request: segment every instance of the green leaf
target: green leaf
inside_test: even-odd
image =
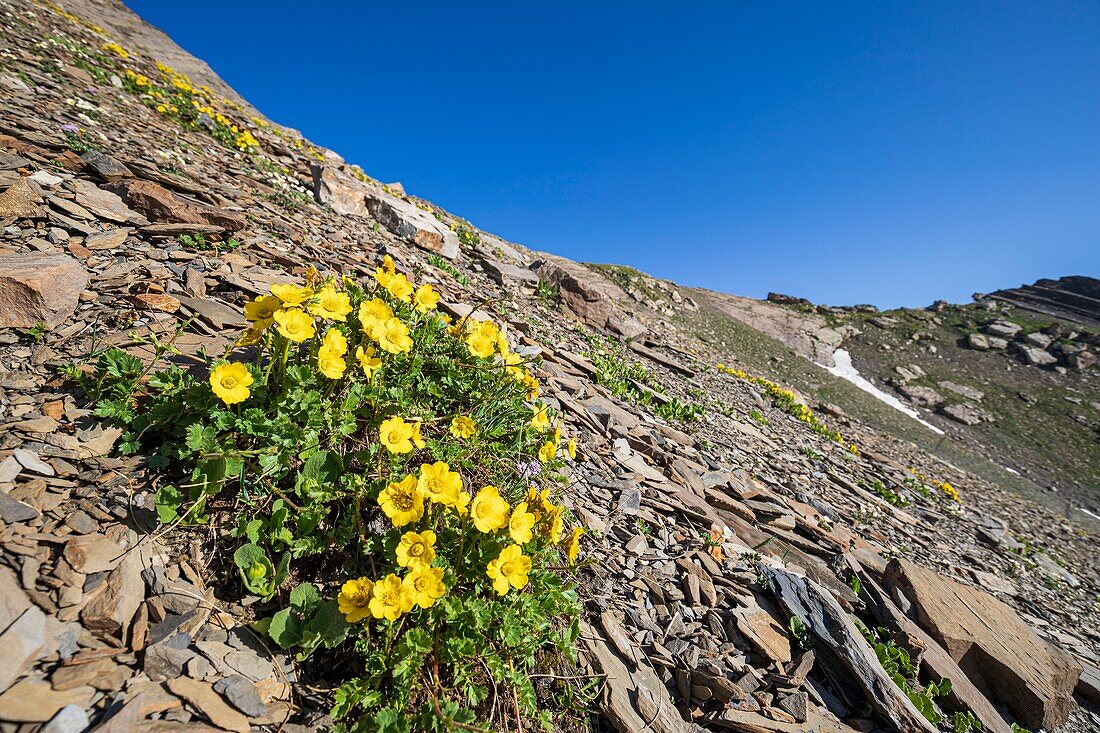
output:
[[[301,624],[298,618],[292,613],[292,609],[288,608],[278,611],[271,619],[267,634],[284,649],[289,648],[299,643],[301,636]]]
[[[296,611],[303,614],[308,614],[321,600],[321,596],[319,591],[315,585],[311,583],[303,583],[296,586],[290,593],[290,606]]]
[[[169,485],[165,485],[158,490],[155,497],[155,505],[159,520],[163,524],[169,524],[175,521],[179,515],[179,509],[183,502],[184,498],[182,494],[175,486]]]
[[[214,449],[216,436],[216,432],[213,427],[204,425],[200,423],[194,423],[187,427],[186,438],[186,444],[191,451],[195,453],[199,453],[208,452]]]
[[[196,498],[201,495],[213,495],[220,492],[225,481],[227,464],[224,457],[198,462],[192,474],[192,481],[195,485],[192,489],[192,496]]]

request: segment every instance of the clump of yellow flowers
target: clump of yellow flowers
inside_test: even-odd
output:
[[[942,481],[937,479],[930,479],[916,469],[909,466],[908,470],[912,475],[919,486],[930,484],[941,492],[943,496],[952,501],[957,503],[961,503],[961,499],[956,488],[946,481]],[[927,491],[922,491],[922,493],[927,493]]]
[[[815,432],[824,436],[843,447],[854,456],[858,457],[861,455],[857,445],[846,441],[838,430],[832,430],[806,405],[801,402],[794,391],[777,384],[763,377],[751,376],[741,369],[719,363],[714,366],[718,372],[739,378],[761,387],[771,398],[775,406],[783,410]]]
[[[281,646],[298,650],[301,659],[320,647],[337,649],[357,638],[370,675],[348,682],[337,716],[389,707],[404,712],[416,701],[421,678],[402,678],[400,670],[447,667],[452,671],[431,680],[430,689],[440,689],[462,664],[493,676],[493,684],[521,687],[521,699],[535,700],[534,688],[506,668],[533,669],[547,649],[570,650],[576,634],[577,598],[562,572],[578,562],[583,534],[559,496],[568,464],[576,458],[576,441],[562,434],[561,418],[543,401],[530,358],[514,348],[505,328],[478,310],[463,317],[441,313],[442,295],[430,282],[417,283],[387,255],[364,283],[311,270],[299,281],[277,283],[242,305],[248,326],[226,357],[215,362],[203,384],[179,375],[150,380],[163,388],[139,434],[170,456],[195,461],[190,493],[162,490],[157,503],[164,519],[201,517],[225,500],[226,486],[241,491],[234,508],[241,544],[234,554],[246,591],[277,604],[291,577],[309,578],[290,589],[289,603],[255,624]],[[389,696],[378,700],[361,694],[364,685],[387,688]],[[481,698],[470,692],[462,704],[475,708]]]

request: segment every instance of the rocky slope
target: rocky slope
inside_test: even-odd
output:
[[[814,317],[809,326],[763,327],[761,304],[746,318],[733,299],[569,261],[501,240],[428,202],[409,196],[254,114],[205,67],[116,3],[90,0],[67,7],[28,0],[0,1],[0,90],[0,658],[0,731],[310,730],[326,726],[331,680],[304,677],[292,657],[268,646],[246,625],[253,615],[227,581],[217,533],[158,526],[151,497],[161,478],[140,459],[112,452],[121,431],[99,421],[63,370],[109,343],[148,356],[151,336],[168,337],[182,326],[173,359],[191,367],[237,338],[241,304],[307,267],[363,277],[386,253],[453,302],[481,302],[524,346],[541,355],[543,389],[581,445],[567,501],[592,534],[580,575],[586,609],[582,635],[585,669],[602,677],[595,729],[790,731],[935,730],[888,676],[854,622],[880,627],[918,661],[922,684],[950,678],[953,690],[936,700],[948,712],[970,710],[992,731],[1009,731],[1009,724],[1066,731],[1096,730],[1100,644],[1096,539],[1089,529],[877,428],[878,409],[857,389],[819,369],[798,353],[846,335],[849,343],[877,327]],[[788,374],[833,404],[810,414],[773,381]],[[181,84],[203,109],[190,126],[178,122]],[[1095,454],[1087,454],[1076,471],[1097,471]]]

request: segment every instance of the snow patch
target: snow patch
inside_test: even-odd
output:
[[[904,404],[897,398],[881,390],[868,380],[862,376],[854,366],[849,352],[844,349],[837,349],[833,354],[834,366],[829,367],[818,364],[834,375],[846,380],[888,405],[912,418],[938,435],[945,435],[943,431],[921,418],[918,412]]]

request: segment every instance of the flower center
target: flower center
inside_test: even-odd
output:
[[[237,379],[231,376],[223,377],[221,381],[223,388],[230,389],[234,388],[237,383]]]

